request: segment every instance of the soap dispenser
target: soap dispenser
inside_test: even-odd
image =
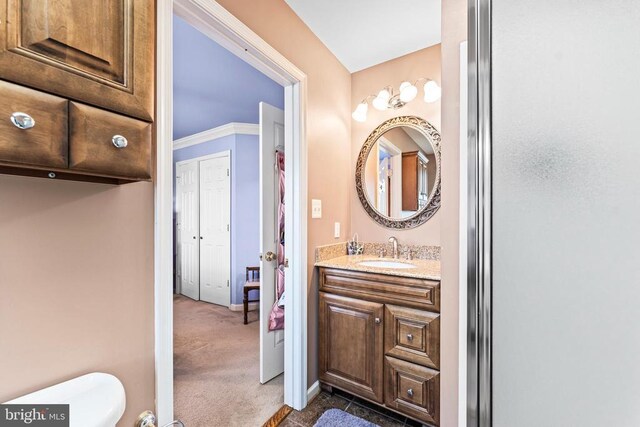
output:
[[[347,243],[347,254],[350,255],[362,255],[363,253],[363,248],[364,250],[363,244],[359,243],[358,239],[358,235],[359,234],[355,233],[352,239],[352,240]]]

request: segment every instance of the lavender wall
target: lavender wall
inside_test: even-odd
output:
[[[259,137],[255,135],[231,135],[174,151],[174,177],[176,163],[182,161],[225,151],[231,151],[231,300],[231,304],[242,304],[242,293],[245,277],[245,267],[250,266],[259,266],[259,244]]]
[[[174,107],[174,140],[232,122],[259,123],[259,102],[263,101],[282,109],[284,108],[284,92],[282,87],[192,27],[180,18],[175,16],[173,20],[174,30],[174,63],[173,67],[174,79],[173,85]]]
[[[250,123],[259,123],[259,102],[263,101],[279,108],[284,109],[284,89],[279,85],[192,27],[176,15],[173,20],[174,30],[174,79],[173,84],[174,106],[174,140],[233,122]],[[231,154],[231,238],[232,242],[231,267],[232,304],[240,304],[242,300],[242,287],[244,283],[245,267],[258,265],[259,245],[259,170],[258,135],[232,135],[174,151],[174,177],[176,162],[229,150]]]
[[[235,222],[234,252],[232,256],[235,261],[232,260],[232,280],[236,285],[232,292],[232,300],[242,303],[242,286],[245,280],[245,267],[250,266],[259,266],[260,240],[260,226],[259,203],[260,190],[259,161],[259,137],[254,135],[244,135],[240,134],[236,136],[235,159],[235,204],[233,210],[233,218]]]

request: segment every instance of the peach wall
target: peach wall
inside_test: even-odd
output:
[[[130,426],[141,411],[154,408],[153,250],[153,184],[140,183],[117,186],[0,175],[0,402],[93,371],[113,373],[123,382],[127,395],[126,412],[120,424]]]
[[[436,213],[427,223],[413,230],[401,231],[387,229],[379,225],[370,218],[363,208],[355,191],[355,164],[364,141],[373,130],[384,121],[400,115],[416,115],[424,118],[434,125],[437,129],[441,129],[440,102],[428,104],[422,100],[423,93],[421,87],[417,98],[399,110],[378,111],[370,106],[366,122],[360,123],[352,120],[351,129],[351,155],[350,174],[348,178],[348,185],[350,189],[351,219],[351,231],[358,234],[361,241],[382,242],[395,235],[402,244],[420,244],[439,245],[441,241],[441,212]],[[414,81],[423,76],[441,82],[441,49],[439,44],[386,62],[352,74],[351,85],[351,110],[368,95],[376,93],[385,86],[390,85],[397,89],[403,80]]]
[[[333,237],[334,221],[342,224],[342,241],[349,232],[350,214],[349,193],[353,186],[350,170],[351,94],[351,75],[324,45],[286,4],[283,0],[218,0],[219,3],[304,72],[308,79],[306,130],[308,147],[308,269],[309,273],[308,298],[308,385],[313,384],[317,379],[317,311],[318,303],[317,278],[312,276],[314,272],[314,247],[338,241]],[[323,218],[311,219],[310,199],[322,199]]]
[[[459,140],[460,114],[466,114],[466,111],[460,111],[460,74],[460,43],[467,39],[467,0],[448,0],[442,2],[442,86],[443,90],[442,107],[442,206],[440,210],[441,218],[441,272],[442,276],[441,287],[441,393],[441,427],[451,427],[458,426],[458,378],[459,284],[459,195],[459,144],[467,142]]]

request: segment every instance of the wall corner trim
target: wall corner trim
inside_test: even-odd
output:
[[[195,134],[178,139],[173,141],[173,150],[176,150],[187,147],[210,141],[227,136],[235,134],[259,135],[259,124],[245,123],[232,122],[227,124],[220,126]]]
[[[313,398],[314,398],[319,394],[321,390],[319,381],[315,381],[308,389],[307,394],[307,402],[311,402]]]

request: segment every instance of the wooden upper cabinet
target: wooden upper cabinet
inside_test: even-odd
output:
[[[402,154],[402,210],[407,211],[417,211],[422,209],[426,204],[428,199],[427,166],[428,161],[419,151],[407,152]]]
[[[153,121],[154,99],[154,76],[155,2],[148,0],[0,0],[0,78],[148,121]]]

